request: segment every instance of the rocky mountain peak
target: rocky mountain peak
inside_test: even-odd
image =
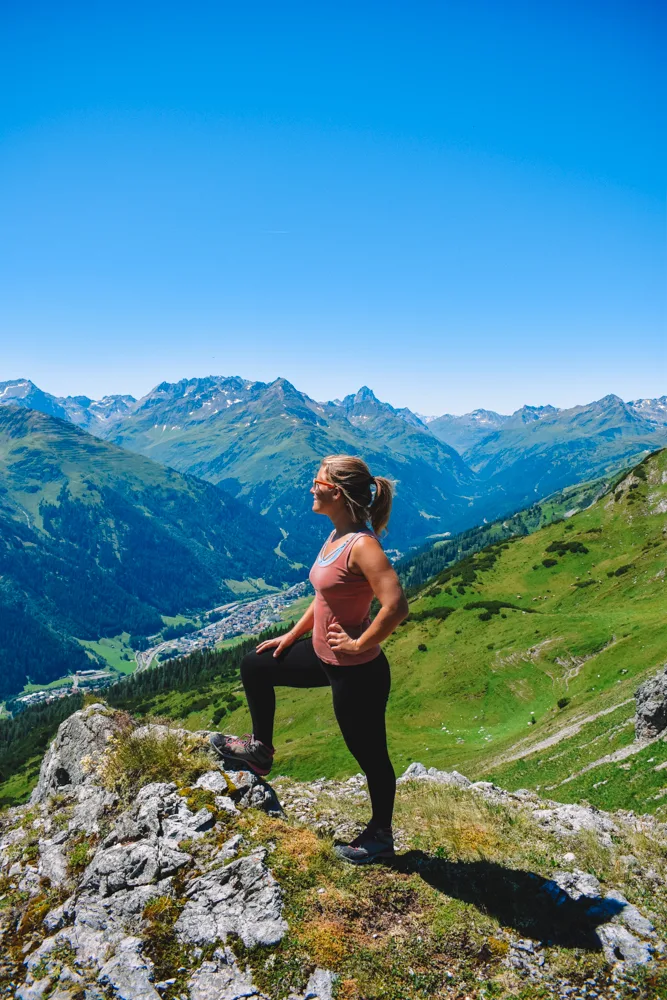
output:
[[[555,417],[561,411],[557,407],[547,404],[548,405],[538,406],[525,405],[512,413],[512,419],[525,424]]]

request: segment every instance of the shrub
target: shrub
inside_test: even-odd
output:
[[[422,643],[419,643],[417,649],[421,652],[426,652],[427,648],[426,644]]]
[[[97,838],[89,837],[81,834],[76,837],[68,854],[67,863],[68,873],[73,876],[77,876],[81,874],[88,865],[93,855],[96,841]]]
[[[225,706],[221,706],[216,708],[213,714],[212,719],[212,725],[217,726],[221,720],[227,713],[227,709]]]
[[[546,568],[550,568],[558,564],[556,559],[547,558],[542,561],[542,565]]]
[[[575,554],[586,554],[590,551],[581,541],[571,541],[559,540],[551,543],[545,550],[547,552],[557,553],[561,557],[568,552]]]
[[[446,620],[456,609],[445,605],[434,608],[426,609],[419,612],[410,613],[407,619],[409,621],[422,621],[430,619]]]
[[[563,709],[570,703],[570,698],[566,697],[562,697],[558,699],[557,704],[558,708]]]
[[[537,613],[532,609],[524,609],[512,604],[513,603],[494,600],[478,601],[470,602],[464,605],[464,610],[470,610],[481,609],[490,616],[495,614],[499,614],[501,610],[506,608],[524,611],[528,613]],[[484,618],[481,620],[488,620],[488,618]],[[478,617],[482,618],[482,614]]]
[[[613,575],[618,577],[627,573],[633,568],[633,564],[627,564],[621,566],[617,568]]]

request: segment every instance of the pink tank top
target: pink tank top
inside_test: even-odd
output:
[[[369,612],[373,594],[372,588],[364,577],[349,570],[349,559],[351,550],[356,541],[364,535],[376,536],[370,531],[362,531],[351,536],[323,559],[323,554],[333,534],[329,536],[311,569],[309,578],[315,592],[313,636],[313,647],[317,656],[326,663],[337,665],[352,665],[368,662],[380,654],[382,648],[377,644],[360,654],[340,653],[331,648],[326,637],[329,626],[336,622],[353,638],[358,638],[370,624]]]

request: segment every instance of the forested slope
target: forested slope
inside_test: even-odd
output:
[[[91,662],[74,639],[92,639],[125,631],[140,634],[155,632],[162,624],[161,614],[175,615],[187,608],[209,607],[234,598],[225,581],[259,577],[274,585],[301,578],[301,572],[274,552],[282,538],[278,528],[211,484],[180,473],[93,437],[68,422],[31,410],[8,406],[0,408],[0,607],[4,624],[0,632],[0,697],[20,690],[27,677],[40,684]]]

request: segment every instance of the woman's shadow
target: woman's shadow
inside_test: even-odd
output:
[[[527,871],[511,869],[485,860],[469,862],[444,860],[414,849],[397,857],[388,864],[397,871],[416,874],[433,887],[446,895],[473,904],[481,911],[495,917],[504,927],[511,927],[524,936],[545,944],[599,951],[601,943],[596,931],[597,927],[609,921],[624,909],[625,904],[617,900],[584,894],[574,898],[554,881]]]

